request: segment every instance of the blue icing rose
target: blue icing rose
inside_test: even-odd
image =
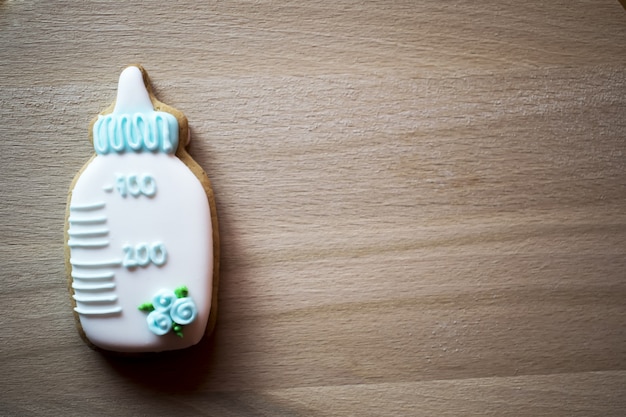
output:
[[[188,297],[184,297],[175,300],[171,308],[170,313],[171,319],[176,323],[182,325],[186,325],[192,322],[196,318],[197,314],[197,309],[192,299]]]
[[[162,289],[156,293],[156,294],[153,298],[152,303],[155,309],[155,310],[167,313],[170,309],[177,298],[174,292],[168,290]]]
[[[151,312],[147,317],[147,321],[149,329],[155,334],[160,336],[167,333],[171,330],[172,326],[172,319],[167,314],[157,310]]]

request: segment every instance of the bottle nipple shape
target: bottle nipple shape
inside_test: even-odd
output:
[[[120,114],[136,112],[150,112],[154,110],[149,94],[146,88],[141,70],[135,66],[129,66],[121,74],[119,79],[117,97],[113,113]]]
[[[96,154],[79,172],[71,186],[66,225],[67,265],[74,310],[87,343],[105,350],[124,352],[155,352],[185,348],[196,344],[212,328],[216,306],[218,240],[214,200],[209,181],[203,171],[179,143],[178,138],[188,133],[187,121],[182,113],[156,100],[153,95],[144,72],[140,67],[129,67],[121,73],[116,103],[99,116],[92,128],[93,144]]]

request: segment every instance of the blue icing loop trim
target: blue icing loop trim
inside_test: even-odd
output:
[[[113,113],[99,116],[93,128],[93,145],[97,154],[104,155],[111,153],[138,152],[161,152],[169,154],[174,154],[178,146],[178,122],[175,116],[169,113],[153,111],[144,113],[124,114]]]

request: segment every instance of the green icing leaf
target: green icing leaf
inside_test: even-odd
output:
[[[188,290],[186,286],[180,286],[174,290],[175,295],[179,298],[182,298],[187,297],[188,293]]]
[[[137,308],[141,311],[150,312],[154,310],[156,310],[151,302],[146,302],[144,303],[143,303]]]

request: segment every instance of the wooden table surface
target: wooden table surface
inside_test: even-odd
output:
[[[618,0],[570,1],[358,1],[354,0],[161,2],[0,1],[0,314],[0,416],[410,416],[489,415],[540,416],[624,416],[626,412],[626,12]],[[72,178],[93,152],[88,141],[88,122],[114,99],[118,74],[129,63],[142,63],[151,75],[159,98],[186,113],[193,133],[190,151],[213,180],[220,223],[222,259],[218,325],[213,337],[196,348],[158,360],[112,359],[85,347],[75,330],[64,271],[63,230],[66,195]]]

